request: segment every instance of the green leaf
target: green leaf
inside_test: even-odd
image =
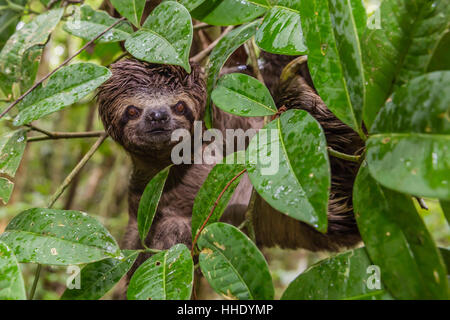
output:
[[[163,170],[153,177],[147,185],[143,193],[139,203],[138,213],[137,217],[138,225],[138,230],[141,241],[144,243],[153,221],[164,186],[169,173],[170,166]]]
[[[105,228],[95,219],[82,212],[70,210],[63,210],[39,208],[33,208],[22,212],[13,218],[6,228],[4,233],[0,235],[0,240],[6,243],[14,252],[20,262],[25,263],[29,262],[53,265],[73,265],[93,262],[112,257],[119,257],[121,253],[115,240]]]
[[[0,199],[5,206],[8,202],[13,191],[14,185],[14,183],[6,178],[0,177]]]
[[[104,11],[97,11],[93,9],[88,5],[82,5],[75,13],[70,20],[65,23],[63,28],[68,33],[89,41],[119,20],[118,19],[111,17]],[[133,32],[132,26],[125,22],[121,22],[97,40],[95,41],[102,43],[122,41],[127,39]]]
[[[381,280],[394,297],[400,299],[447,299],[447,283],[445,266],[433,241],[421,218],[417,213],[411,198],[403,194],[384,188],[370,176],[367,166],[363,164],[356,178],[353,197],[354,209],[359,231],[363,239],[372,262],[380,267],[381,273]]]
[[[18,104],[19,112],[13,122],[16,126],[25,124],[57,111],[78,101],[94,90],[110,77],[111,73],[107,68],[90,63],[77,63],[62,68],[50,77],[45,83],[40,85],[28,95]]]
[[[435,50],[439,48],[440,41],[448,31],[450,24],[450,7],[447,0],[439,0],[435,1],[423,0],[412,1],[408,0],[382,1],[380,9],[381,29],[367,29],[362,44],[365,65],[367,66],[365,78],[367,82],[364,113],[364,123],[370,128],[378,112],[397,86],[401,85],[413,78],[422,74],[429,70]]]
[[[225,26],[230,25],[237,25],[252,21],[259,16],[261,16],[267,10],[269,3],[265,0],[208,0],[197,6],[191,13],[194,18],[203,22],[213,25]]]
[[[180,0],[176,1],[178,2],[184,6],[185,6],[187,10],[191,11],[197,7],[202,3],[206,1],[207,0]]]
[[[114,7],[120,14],[126,18],[138,28],[140,27],[140,23],[143,12],[146,4],[146,0],[111,0],[111,3]]]
[[[428,74],[415,78],[405,85],[397,89],[390,100],[380,112],[375,121],[371,130],[374,134],[367,142],[367,159],[372,176],[383,185],[389,188],[418,196],[432,197],[450,200],[450,126],[449,115],[450,95],[447,89],[450,85],[450,71],[442,71]]]
[[[450,250],[446,248],[439,248],[440,253],[445,263],[447,270],[447,275],[449,275],[450,273]]]
[[[4,204],[7,204],[12,193],[14,184],[13,179],[22,159],[26,144],[26,130],[20,129],[6,134],[0,138],[0,173],[7,177],[0,177],[0,198]]]
[[[20,129],[15,131],[9,132],[0,138],[0,173],[7,175],[10,177],[14,177],[17,170],[20,164],[26,145],[26,130]]]
[[[441,207],[448,224],[450,224],[450,201],[446,201],[440,200],[440,205]],[[450,268],[450,265],[449,266]]]
[[[12,250],[4,243],[0,241],[0,300],[26,300],[26,294],[24,285],[24,281],[22,275],[18,262]]]
[[[362,135],[361,125],[364,96],[364,77],[360,42],[358,29],[362,19],[358,15],[364,12],[361,0],[312,0],[300,2],[302,17],[302,24],[308,50],[308,63],[315,86],[321,97],[328,107],[339,119]]]
[[[189,249],[183,244],[177,244],[168,250],[156,254],[144,262],[136,271],[132,277],[128,286],[127,297],[130,300],[186,300],[190,299],[192,290],[194,267],[191,255]]]
[[[227,112],[241,116],[250,116],[248,117],[273,115],[277,113],[277,109],[274,101],[267,87],[256,79],[247,75],[239,73],[232,74],[228,74],[220,78],[216,88],[213,91],[211,97],[216,106]]]
[[[0,50],[4,46],[9,37],[16,31],[16,26],[19,21],[22,14],[22,11],[10,9],[4,8],[6,9],[0,10]],[[12,3],[17,4],[23,7],[26,4],[27,0],[13,0]],[[0,7],[7,6],[8,4],[6,0],[0,0]]]
[[[274,6],[265,17],[262,24],[255,35],[255,40],[257,45],[264,50],[275,54],[294,55],[299,55],[307,53],[307,48],[304,42],[301,24],[300,12],[294,8]]]
[[[156,63],[177,65],[181,66],[190,74],[191,68],[189,62],[189,56],[193,35],[193,28],[190,15],[186,8],[175,2],[171,1],[167,1],[162,3],[152,11],[140,30],[133,34],[125,43],[125,49],[137,58],[149,62]]]
[[[81,270],[80,277],[81,282],[80,289],[66,289],[61,297],[61,300],[97,300],[104,296],[107,292],[113,288],[130,269],[138,256],[139,251],[127,250],[123,250],[122,253],[124,257],[122,260],[111,258],[95,262],[87,265]]]
[[[450,59],[447,52],[450,52],[450,27],[442,36],[434,51],[429,63],[426,72],[430,72],[442,70],[450,70]]]
[[[322,300],[329,299],[333,300],[338,299],[354,300],[369,299],[385,299],[389,296],[378,282],[379,289],[375,288],[377,287],[376,278],[370,279],[371,276],[377,277],[369,267],[373,265],[368,256],[365,248],[356,249],[348,251],[318,262],[298,276],[295,280],[291,282],[281,298],[283,300]],[[371,289],[368,288],[372,285]]]
[[[259,21],[254,21],[254,22],[241,26],[231,31],[222,38],[211,52],[207,66],[207,87],[208,97],[204,120],[207,128],[211,128],[213,123],[211,101],[211,93],[217,82],[221,68],[235,50],[238,48],[255,34]]]
[[[229,164],[224,163],[220,164],[216,164],[210,172],[207,178],[198,192],[195,199],[192,214],[192,219],[191,224],[192,228],[192,238],[194,239],[197,233],[207,218],[219,195],[229,182],[243,170],[246,168],[243,164]],[[226,208],[242,176],[241,176],[232,182],[222,196],[209,220],[207,224],[219,221],[219,220]]]
[[[274,208],[286,214],[291,217],[310,224],[323,233],[327,231],[327,211],[330,183],[330,169],[325,136],[318,122],[304,110],[289,110],[281,115],[281,117],[267,124],[251,141],[247,150],[248,161],[247,166],[248,175],[257,192]]]
[[[27,76],[33,79],[29,81],[34,82],[34,75],[30,75],[23,72],[22,61],[24,53],[30,48],[37,46],[41,46],[41,52],[48,39],[49,36],[60,20],[63,13],[63,9],[53,9],[37,16],[32,20],[14,33],[8,40],[0,53],[0,89],[7,95],[12,94],[12,87],[13,83],[19,82]],[[25,91],[26,87],[21,90]]]
[[[217,222],[206,227],[202,232],[198,241],[198,245],[201,251],[199,257],[200,268],[203,274],[215,291],[228,299],[253,300],[271,300],[274,296],[274,289],[271,276],[266,262],[263,255],[249,238],[235,227],[224,223]]]

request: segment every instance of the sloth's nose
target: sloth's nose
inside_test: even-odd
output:
[[[151,121],[152,122],[165,122],[169,120],[169,113],[164,109],[159,109],[157,110],[152,110],[148,112],[147,116],[147,120]]]

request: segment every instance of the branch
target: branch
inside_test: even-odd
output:
[[[329,155],[334,157],[349,161],[359,163],[361,158],[361,156],[357,156],[345,154],[335,150],[330,147],[327,147],[327,148]]]
[[[222,38],[234,28],[234,26],[228,26],[221,35],[211,43],[208,47],[201,51],[193,57],[190,60],[190,62],[198,63],[202,61],[214,48]]]
[[[105,132],[103,131],[90,131],[86,132],[49,132],[49,134],[44,135],[31,137],[27,139],[27,142],[32,142],[48,140],[68,139],[77,138],[84,138],[99,137],[105,134]]]
[[[85,155],[70,173],[63,182],[58,188],[51,198],[48,204],[48,208],[51,208],[62,194],[74,178],[81,170],[107,137],[107,133],[103,133],[100,137]]]
[[[200,23],[199,23],[193,26],[193,30],[198,30],[210,27],[214,27],[213,26],[203,22],[202,22]]]
[[[98,35],[88,42],[81,48],[71,56],[65,60],[65,61],[52,71],[46,75],[40,80],[37,82],[16,100],[12,103],[5,109],[4,109],[0,115],[0,119],[7,113],[16,105],[21,101],[37,87],[51,76],[57,71],[67,64],[85,49],[106,33],[114,27],[125,20],[124,16],[117,21],[109,27],[100,33]]]
[[[209,215],[208,215],[203,224],[197,232],[192,244],[191,252],[191,256],[194,256],[194,251],[196,243],[201,232],[202,232],[213,213],[223,195],[233,182],[243,174],[247,171],[244,169],[240,172],[230,180],[224,188],[219,195],[210,211]]]
[[[251,40],[247,42],[246,45],[248,49],[248,53],[250,58],[250,62],[252,66],[253,72],[254,72],[257,79],[264,84],[264,79],[261,73],[259,66],[258,60],[256,54],[256,49],[254,45],[252,40]]]

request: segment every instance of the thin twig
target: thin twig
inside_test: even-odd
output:
[[[65,60],[65,61],[52,71],[46,75],[40,80],[37,82],[23,94],[6,108],[2,112],[0,115],[0,119],[14,107],[43,82],[68,63],[85,49],[106,33],[118,24],[124,21],[126,17],[122,17],[117,21],[88,42],[81,48],[71,56]]]
[[[246,169],[244,169],[231,179],[223,189],[216,200],[212,208],[211,209],[209,214],[200,228],[197,232],[193,242],[192,245],[191,252],[191,256],[194,256],[194,251],[197,240],[201,232],[202,232],[213,213],[217,206],[223,195],[233,182],[246,172]]]
[[[214,27],[213,26],[203,22],[201,23],[199,23],[193,26],[194,31],[195,30],[198,30],[210,27]]]
[[[89,132],[51,132],[50,135],[48,134],[41,136],[37,136],[31,137],[27,139],[27,142],[32,142],[48,140],[67,139],[80,138],[84,138],[99,137],[106,133],[103,131],[91,131]]]
[[[84,166],[107,137],[105,132],[95,143],[70,173],[63,182],[58,188],[51,198],[48,204],[48,208],[52,207],[74,178]]]
[[[198,63],[202,61],[214,48],[223,37],[231,31],[234,27],[235,26],[230,26],[226,28],[222,34],[209,45],[208,46],[208,47],[203,50],[190,59],[191,62]]]
[[[342,153],[331,148],[332,147],[327,147],[327,148],[329,155],[334,157],[353,162],[355,162],[359,163],[361,158],[361,156],[347,155],[349,154]]]

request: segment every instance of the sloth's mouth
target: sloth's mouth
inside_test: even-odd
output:
[[[166,133],[171,131],[170,129],[164,128],[154,128],[152,129],[147,131],[147,133],[152,134],[161,134]]]

